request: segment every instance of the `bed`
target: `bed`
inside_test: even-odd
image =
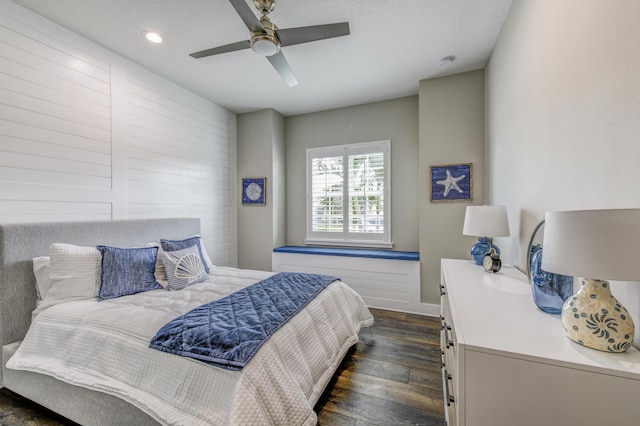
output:
[[[149,348],[149,341],[164,324],[204,303],[241,293],[254,283],[270,281],[272,273],[213,266],[204,281],[173,291],[158,289],[103,300],[74,300],[39,309],[30,329],[37,298],[32,258],[48,255],[52,243],[74,244],[78,246],[141,247],[161,239],[180,240],[200,233],[199,219],[151,219],[115,221],[0,225],[0,344],[2,348],[1,385],[82,425],[211,424],[270,424],[315,425],[317,420],[313,408],[349,348],[356,343],[359,329],[372,323],[373,319],[360,297],[340,280],[332,281],[266,341],[242,369],[219,368],[199,360]],[[115,343],[105,344],[107,332],[114,335]]]

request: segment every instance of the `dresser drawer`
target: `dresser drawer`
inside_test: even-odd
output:
[[[445,413],[448,426],[511,426],[574,425],[589,426],[637,424],[640,417],[640,405],[637,401],[640,394],[640,352],[633,346],[623,354],[591,350],[569,340],[562,328],[561,319],[543,312],[532,302],[530,281],[525,274],[505,263],[499,273],[487,273],[472,261],[443,259],[441,263],[442,290],[441,295],[443,377]]]
[[[457,369],[458,346],[457,341],[455,327],[453,323],[448,298],[445,287],[441,286],[441,349],[445,354],[445,360],[449,370],[454,371]]]
[[[456,413],[456,406],[455,397],[453,394],[453,390],[455,386],[453,379],[453,377],[448,370],[446,366],[442,366],[442,378],[443,392],[445,415],[446,424],[449,426],[457,426]]]
[[[458,362],[457,357],[457,343],[455,335],[455,328],[452,323],[451,312],[445,286],[441,284],[441,333],[440,337],[442,360],[442,382],[446,421],[448,426],[453,426],[457,425],[456,414],[456,398],[455,394],[458,388],[457,381]]]

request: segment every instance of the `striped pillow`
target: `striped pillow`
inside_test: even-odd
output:
[[[197,247],[198,253],[207,274],[209,273],[210,266],[212,266],[209,257],[204,248],[204,245],[200,236],[197,235],[192,237],[181,240],[172,240],[162,239],[160,240],[162,249],[169,252],[184,249],[195,245]]]
[[[205,266],[201,260],[200,253],[196,245],[181,250],[169,251],[162,251],[161,256],[165,268],[170,290],[179,290],[193,284],[205,281],[207,277]]]

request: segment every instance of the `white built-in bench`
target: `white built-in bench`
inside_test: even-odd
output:
[[[272,271],[277,272],[296,272],[319,273],[337,276],[359,293],[367,305],[371,307],[423,314],[433,314],[431,306],[420,302],[420,261],[418,252],[340,248],[284,246],[273,249],[272,260]]]

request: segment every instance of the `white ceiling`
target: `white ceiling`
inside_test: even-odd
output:
[[[281,28],[286,28],[349,21],[351,35],[282,48],[300,84],[290,89],[266,60],[248,49],[200,59],[190,58],[189,53],[250,38],[248,30],[228,0],[12,0],[19,4],[233,111],[239,113],[271,108],[287,116],[418,94],[419,80],[484,68],[511,5],[511,0],[277,0],[275,11],[270,14],[272,21]],[[158,31],[165,39],[161,45],[152,45],[140,35],[145,30]],[[439,67],[439,59],[453,54],[457,58],[448,68]],[[253,0],[246,1],[254,11]]]

